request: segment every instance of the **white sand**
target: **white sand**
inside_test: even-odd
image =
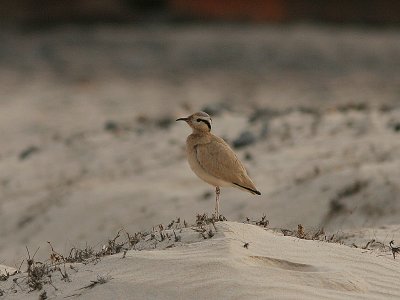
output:
[[[121,227],[131,232],[145,229],[160,223],[166,223],[179,216],[190,222],[195,213],[210,212],[214,206],[213,195],[205,199],[205,192],[213,193],[213,189],[199,180],[188,167],[184,151],[185,138],[189,131],[186,125],[173,123],[169,129],[160,129],[150,124],[139,134],[141,125],[132,124],[132,130],[124,131],[117,135],[104,131],[101,123],[91,131],[85,131],[80,135],[72,134],[38,144],[41,149],[23,161],[19,160],[17,148],[0,160],[0,169],[8,171],[1,175],[3,180],[0,237],[8,243],[0,243],[0,256],[7,265],[18,266],[26,254],[25,245],[32,251],[40,247],[38,258],[44,258],[48,251],[47,241],[51,241],[59,249],[66,251],[73,246],[96,245],[110,237]],[[248,152],[253,158],[245,163],[263,196],[256,197],[235,189],[222,189],[221,210],[229,220],[243,221],[246,217],[257,218],[266,213],[272,227],[295,228],[299,224],[315,229],[322,227],[334,233],[349,229],[369,228],[398,223],[400,212],[399,188],[400,184],[400,136],[388,124],[399,117],[400,109],[383,113],[376,110],[343,112],[337,111],[321,113],[318,117],[318,129],[312,133],[313,115],[297,112],[287,113],[272,119],[267,123],[268,136],[262,137],[264,119],[249,124],[247,117],[235,112],[226,112],[213,118],[214,132],[231,142],[243,131],[251,131],[257,138],[257,143],[236,151],[243,159]],[[342,208],[334,212],[331,203],[336,201]]]
[[[3,265],[0,264],[0,275],[14,274],[17,270],[17,269],[7,266]]]
[[[298,239],[281,235],[257,226],[232,222],[221,222],[217,224],[217,233],[213,238],[204,240],[197,232],[197,238],[193,239],[193,233],[189,228],[180,233],[184,240],[190,234],[190,243],[184,242],[172,248],[160,250],[129,251],[124,259],[121,254],[104,258],[96,264],[74,265],[78,272],[66,268],[72,282],[66,283],[62,282],[56,273],[53,277],[53,283],[57,290],[50,286],[44,286],[48,296],[64,297],[81,293],[81,299],[239,299],[247,298],[252,299],[397,299],[400,295],[398,280],[400,273],[400,260],[394,260],[389,253],[378,255],[374,252],[331,243]],[[25,293],[19,292],[6,299],[36,299],[39,292]],[[91,289],[78,290],[89,284],[91,280],[98,280],[99,276],[110,280],[106,283],[97,285]],[[249,243],[248,249],[243,247],[245,243]],[[4,289],[11,286],[9,281]]]
[[[194,292],[211,296],[274,295],[280,298],[293,298],[300,291],[307,298],[336,297],[383,298],[385,293],[398,296],[394,279],[398,265],[384,247],[392,240],[400,245],[400,131],[400,111],[398,99],[400,51],[398,31],[319,28],[307,26],[235,28],[106,28],[61,28],[38,33],[1,32],[0,78],[0,264],[17,268],[26,257],[26,245],[39,261],[49,258],[48,240],[64,255],[72,247],[101,246],[121,228],[129,232],[143,230],[178,217],[191,222],[196,213],[211,212],[214,206],[213,189],[199,180],[190,170],[185,159],[184,142],[190,132],[185,124],[176,124],[173,120],[209,106],[218,110],[213,116],[213,132],[232,143],[245,131],[255,136],[255,143],[236,150],[262,194],[259,198],[235,189],[222,189],[221,211],[229,220],[237,222],[259,218],[265,212],[272,228],[294,229],[302,223],[306,230],[324,228],[327,234],[334,234],[344,243],[361,247],[374,239],[373,252],[336,245],[288,238],[241,224],[227,223],[213,239],[187,245],[194,237],[189,234],[181,247],[159,251],[128,252],[126,260],[109,256],[95,266],[81,266],[71,283],[55,282],[62,296],[69,295],[100,275],[111,274],[115,279],[84,294],[93,297],[99,293],[128,293],[139,297],[152,291],[156,297],[165,290],[165,298],[177,296],[176,286],[182,286],[182,299]],[[108,120],[114,121],[119,129],[115,132],[103,129]],[[245,240],[251,243],[248,251],[240,244]],[[14,296],[37,297],[37,293],[19,294]],[[22,160],[21,154],[30,149],[32,153]],[[241,243],[231,236],[240,235]]]

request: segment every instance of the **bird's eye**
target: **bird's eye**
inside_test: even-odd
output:
[[[200,122],[202,120],[199,118],[195,121]]]

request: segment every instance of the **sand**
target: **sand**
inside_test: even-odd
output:
[[[147,230],[178,217],[191,223],[196,213],[210,213],[214,208],[213,189],[192,174],[185,159],[184,143],[191,130],[184,124],[175,124],[175,119],[199,110],[207,110],[213,117],[213,132],[229,142],[243,161],[262,194],[259,198],[235,189],[222,189],[221,211],[230,222],[218,224],[219,233],[207,241],[188,233],[188,239],[175,249],[130,251],[123,261],[120,254],[103,258],[99,263],[77,267],[87,272],[71,272],[72,282],[66,283],[54,278],[58,291],[46,284],[45,289],[49,295],[67,296],[99,277],[109,275],[114,278],[81,294],[89,298],[101,293],[120,293],[141,298],[146,294],[155,298],[186,298],[195,292],[204,297],[268,296],[292,298],[300,293],[306,298],[381,298],[398,295],[394,281],[398,267],[388,248],[390,240],[400,245],[399,227],[400,213],[400,109],[398,99],[400,48],[398,30],[371,30],[294,25],[281,27],[179,27],[64,27],[38,31],[2,30],[0,34],[3,42],[0,56],[0,264],[17,269],[27,256],[26,247],[33,253],[37,248],[36,261],[47,261],[50,251],[48,241],[65,256],[72,247],[84,248],[87,244],[99,249],[122,228],[128,232]],[[301,223],[307,232],[324,229],[326,235],[345,245],[303,240],[281,236],[280,229],[296,230]],[[246,218],[259,219],[264,213],[269,221],[269,231],[243,224]],[[29,293],[24,289],[12,297],[38,298],[38,292]],[[11,279],[0,283],[1,289],[8,289]],[[242,248],[245,241],[250,243],[249,249]],[[182,294],[177,294],[176,286],[181,286]]]
[[[189,221],[194,213],[211,212],[214,206],[213,190],[192,174],[185,159],[184,144],[189,130],[186,125],[173,123],[169,128],[163,129],[151,124],[142,130],[140,124],[116,134],[99,128],[94,131],[53,140],[40,144],[40,150],[21,160],[16,153],[0,161],[3,170],[8,170],[3,191],[0,235],[8,242],[0,245],[1,257],[8,265],[17,266],[26,253],[25,245],[32,249],[40,248],[38,256],[43,259],[48,253],[47,240],[64,251],[83,244],[98,245],[122,227],[131,232],[147,229],[155,224],[165,223],[178,216]],[[244,221],[246,217],[257,218],[266,213],[272,227],[294,229],[299,224],[315,229],[322,228],[333,233],[349,229],[369,228],[399,223],[399,175],[400,140],[396,131],[387,124],[396,119],[400,111],[395,109],[389,112],[374,110],[341,112],[336,111],[321,113],[317,116],[297,111],[285,113],[266,120],[262,118],[250,123],[247,117],[235,112],[225,112],[213,118],[215,133],[232,142],[244,131],[252,132],[257,141],[250,146],[237,149],[238,154],[244,161],[263,196],[256,197],[234,189],[222,189],[221,208],[224,215],[230,220]],[[318,129],[313,133],[314,122],[318,122]],[[265,125],[268,132],[264,138]]]
[[[85,299],[239,299],[247,298],[256,299],[397,299],[400,295],[400,287],[398,281],[400,262],[392,258],[391,254],[379,255],[373,252],[333,243],[306,240],[286,236],[258,226],[233,222],[217,222],[215,236],[206,240],[198,233],[196,238],[189,228],[177,233],[183,240],[176,245],[171,241],[174,247],[160,250],[132,250],[127,252],[125,256],[118,254],[104,258],[96,264],[73,264],[73,271],[67,264],[67,272],[71,281],[67,283],[63,282],[58,274],[52,276],[54,287],[48,285],[44,288],[48,297],[67,297]],[[7,295],[7,299],[37,299],[39,292],[26,293],[14,285],[11,289],[18,289],[17,293]],[[91,288],[82,288],[94,281],[99,281],[102,277],[106,281]],[[12,284],[10,279],[1,289],[7,290]]]

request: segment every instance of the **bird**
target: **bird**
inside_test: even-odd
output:
[[[192,129],[192,133],[187,137],[186,144],[186,152],[189,165],[193,172],[201,179],[207,183],[215,187],[216,198],[215,209],[215,218],[220,220],[219,207],[220,187],[235,187],[248,192],[252,194],[261,195],[252,180],[249,176],[243,164],[228,144],[221,138],[211,133],[212,118],[206,113],[201,111],[193,114],[187,117],[179,118],[175,121],[185,121]]]

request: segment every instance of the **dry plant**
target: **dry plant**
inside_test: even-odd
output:
[[[91,289],[98,285],[104,284],[111,280],[113,278],[109,275],[105,276],[102,276],[98,275],[96,280],[92,281],[91,282],[91,283],[77,290],[90,289]]]
[[[396,254],[399,254],[400,252],[400,247],[395,247],[394,245],[394,241],[392,241],[394,240],[390,241],[389,246],[392,252],[393,257],[395,260]]]
[[[72,248],[70,251],[69,256],[65,258],[65,261],[69,263],[81,263],[86,264],[92,262],[97,262],[99,259],[98,253],[92,248],[86,245],[86,247],[82,249]]]
[[[217,229],[214,223],[222,220],[226,220],[226,219],[222,214],[219,218],[215,218],[215,214],[208,218],[208,215],[204,213],[205,214],[197,214],[196,219],[196,223],[190,228],[193,230],[200,233],[200,234],[204,239],[208,239],[213,237],[217,231]]]
[[[377,248],[383,251],[384,251],[391,247],[386,246],[384,243],[374,240],[376,239],[371,239],[363,246],[359,246],[354,243],[351,245],[355,248],[360,248],[366,250],[372,250]]]
[[[290,236],[295,237],[300,239],[311,240],[316,240],[329,242],[333,242],[335,243],[340,241],[334,236],[336,235],[327,236],[325,233],[323,228],[316,230],[305,231],[305,230],[302,224],[298,224],[297,229],[298,230],[295,230],[281,229],[281,231],[284,235],[285,236]]]
[[[98,285],[104,284],[111,280],[113,278],[109,275],[103,276],[98,275],[96,280],[94,280],[90,281],[90,284],[76,290],[77,291],[91,289]],[[65,297],[63,298],[78,297],[80,296],[84,293],[82,292],[78,293],[76,293]]]
[[[306,235],[304,231],[304,229],[302,225],[300,224],[298,224],[298,228],[297,231],[296,236],[301,239],[306,239],[307,236]]]
[[[120,232],[123,230],[119,230],[117,233],[117,234],[113,239],[108,241],[108,245],[104,245],[102,249],[99,254],[101,256],[111,255],[119,253],[122,251],[124,246],[125,246],[126,242],[117,242],[117,240],[120,236]]]
[[[222,215],[221,215],[218,217],[216,217],[213,213],[211,217],[210,217],[205,213],[201,214],[197,214],[196,217],[196,224],[194,224],[198,227],[205,226],[211,224],[213,224],[215,227],[215,222],[222,221],[227,221],[227,219]]]
[[[325,234],[324,230],[323,228],[316,230],[305,231],[304,227],[299,223],[297,230],[293,230],[281,229],[281,232],[286,236],[290,236],[295,237],[300,239],[311,240],[322,241],[330,243],[335,243],[344,244],[344,240],[346,240],[346,235],[339,235],[338,233],[329,235]],[[383,243],[378,241],[374,239],[370,239],[372,240],[367,241],[365,245],[360,246],[353,243],[351,246],[355,248],[366,250],[372,250],[377,249],[384,252],[391,250],[391,251],[395,259],[396,254],[400,253],[400,247],[394,247],[394,241],[391,241],[388,246]]]
[[[44,289],[39,295],[39,300],[44,300],[48,299],[47,294],[47,293]]]
[[[264,215],[258,220],[251,220],[251,219],[247,217],[246,220],[247,223],[249,224],[253,224],[258,226],[263,227],[265,228],[269,226],[269,221],[266,216],[266,214],[262,214]]]
[[[27,260],[27,269],[26,273],[27,275],[20,278],[13,278],[13,282],[22,289],[18,280],[22,278],[21,283],[25,282],[31,291],[37,290],[41,290],[45,284],[52,284],[51,273],[55,272],[58,269],[49,264],[43,262],[35,261],[34,258],[39,248],[36,251],[32,257],[31,256],[28,248],[26,247],[28,257]],[[54,285],[52,286],[56,289]]]
[[[71,279],[67,271],[68,268],[78,273],[78,269],[73,264],[79,263],[85,265],[91,263],[95,264],[99,262],[102,257],[116,254],[123,253],[121,258],[125,258],[129,250],[151,249],[151,244],[155,249],[159,243],[163,243],[164,249],[174,247],[176,243],[182,242],[180,232],[189,226],[186,220],[181,221],[181,217],[173,220],[165,227],[161,224],[153,227],[152,231],[146,232],[138,232],[130,235],[127,231],[123,236],[121,230],[99,250],[95,250],[94,248],[87,245],[82,249],[75,247],[71,248],[68,255],[64,255],[57,251],[49,241],[48,244],[50,248],[49,260],[43,262],[35,261],[35,256],[39,248],[35,252],[32,257],[27,247],[27,257],[26,261],[27,270],[18,277],[13,278],[13,283],[8,292],[16,293],[18,288],[24,292],[28,286],[29,291],[40,290],[44,291],[39,295],[39,299],[47,299],[47,293],[43,289],[44,285],[51,285],[55,290],[59,290],[53,285],[52,276],[57,273],[61,281],[70,282]],[[217,230],[215,226],[216,219],[205,214],[198,214],[194,225],[189,228],[199,232],[204,239],[212,238]],[[93,281],[88,285],[79,290],[90,289],[99,284],[104,284],[110,280],[111,276],[98,276],[97,280]],[[22,272],[18,270],[12,274],[6,272],[0,276],[0,281],[6,281],[11,277]],[[7,294],[7,292],[0,288],[0,296]],[[78,296],[82,294],[79,293],[66,297]]]
[[[212,217],[207,217],[209,216],[205,213],[203,214],[197,214],[196,217],[196,221],[195,225],[198,227],[202,227],[207,225],[210,224],[214,224],[216,220],[213,214]]]
[[[0,274],[0,282],[2,281],[6,281],[12,276],[17,275],[15,274],[19,273],[19,270],[17,270],[12,273],[10,273],[6,270],[4,270],[4,274]]]

